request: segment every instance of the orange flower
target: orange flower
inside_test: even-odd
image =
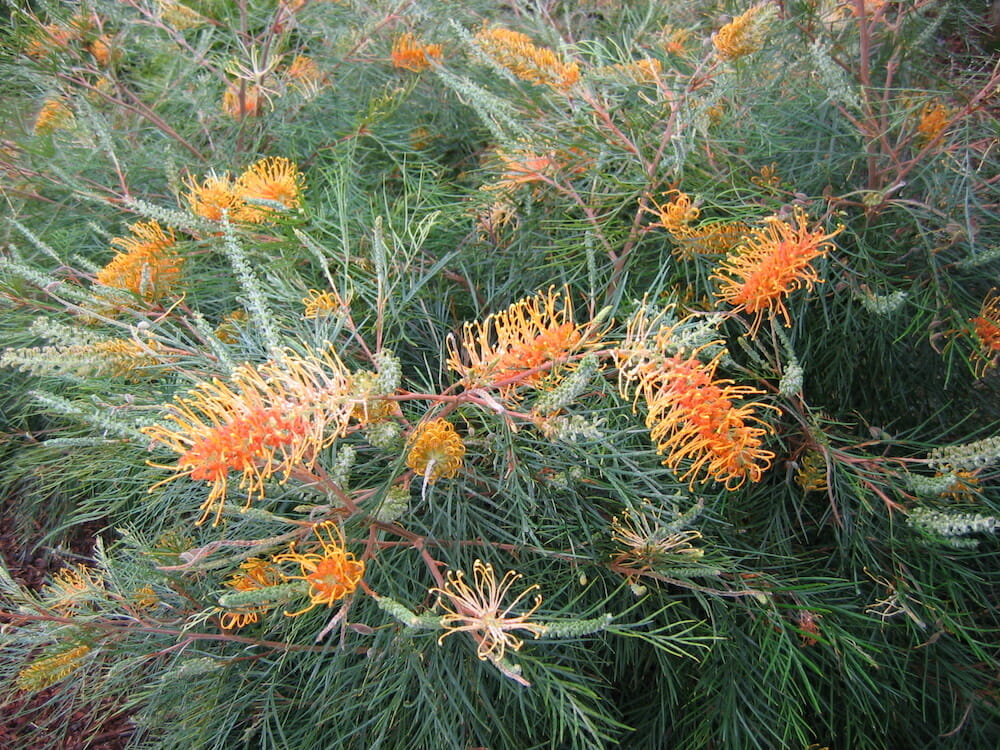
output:
[[[296,88],[302,96],[309,98],[316,95],[326,82],[326,76],[322,73],[317,64],[312,58],[304,55],[297,55],[285,72],[292,86]]]
[[[131,238],[113,238],[110,243],[120,250],[112,260],[96,274],[95,280],[99,285],[128,291],[148,301],[155,301],[168,295],[180,277],[183,258],[175,251],[175,236],[171,229],[164,230],[156,221],[134,223],[130,226]]]
[[[689,195],[678,190],[670,190],[664,196],[670,199],[662,205],[652,202],[659,214],[659,221],[650,225],[654,227],[663,227],[676,239],[689,237],[692,233],[691,224],[699,219],[700,211],[697,205],[693,203]]]
[[[283,157],[268,157],[257,162],[242,173],[234,185],[234,193],[243,205],[237,212],[236,219],[253,223],[259,223],[272,216],[275,209],[265,205],[254,205],[255,200],[283,206],[286,210],[300,207],[300,196],[304,186],[304,178],[293,162]]]
[[[931,141],[938,137],[949,125],[953,114],[951,109],[938,101],[932,101],[925,104],[921,112],[919,123],[917,124],[918,140],[923,143]]]
[[[976,372],[981,375],[987,370],[996,365],[1000,355],[1000,294],[997,289],[992,289],[983,302],[978,316],[969,321],[971,325],[979,344],[977,356],[981,363]]]
[[[731,60],[751,54],[762,48],[769,25],[777,13],[776,7],[768,2],[760,5],[752,7],[721,28],[712,38],[713,44],[721,57],[726,60]]]
[[[810,262],[826,254],[835,246],[828,240],[838,234],[842,228],[826,235],[819,229],[809,230],[804,212],[800,209],[795,210],[794,224],[772,217],[766,218],[766,228],[752,230],[733,254],[717,268],[711,278],[721,282],[719,298],[738,309],[755,315],[750,334],[755,334],[765,313],[780,313],[786,326],[790,325],[789,314],[783,300],[790,292],[803,287],[811,290],[814,283],[821,282]]]
[[[54,23],[40,27],[36,36],[28,45],[25,52],[28,56],[37,59],[45,58],[56,50],[68,48],[71,42],[78,40],[80,36],[79,30],[72,28],[66,28]]]
[[[454,478],[461,467],[466,450],[464,444],[451,423],[439,418],[422,423],[416,429],[410,439],[410,446],[406,461],[407,466],[413,470],[416,474],[425,478],[425,482],[432,484],[440,478]]]
[[[192,179],[188,181],[189,191],[186,198],[194,214],[213,221],[221,221],[225,211],[230,220],[234,220],[246,206],[236,191],[236,187],[228,175],[209,175],[199,184]]]
[[[151,464],[175,473],[149,490],[183,476],[210,483],[211,491],[201,507],[202,515],[196,523],[201,524],[214,511],[213,526],[219,522],[227,493],[230,472],[241,473],[240,488],[247,492],[246,506],[264,494],[265,481],[282,472],[286,481],[296,467],[311,471],[319,451],[334,441],[346,427],[353,407],[348,398],[350,383],[345,367],[329,355],[301,357],[290,352],[279,361],[272,361],[256,367],[246,363],[235,371],[229,385],[217,379],[194,387],[187,396],[176,398],[165,418],[174,425],[155,425],[143,428],[141,432],[180,455],[175,466]]]
[[[444,50],[441,44],[430,44],[426,45],[418,43],[412,33],[407,32],[403,34],[394,41],[391,53],[391,59],[394,67],[409,70],[415,72],[420,72],[430,67],[432,60],[439,61]]]
[[[506,68],[519,78],[533,83],[548,85],[560,90],[566,90],[579,81],[580,77],[579,67],[575,63],[565,64],[551,49],[536,47],[527,35],[521,33],[493,27],[482,30],[475,35],[475,39],[485,53],[498,64]]]
[[[37,114],[33,129],[36,134],[52,133],[56,130],[71,130],[76,124],[74,113],[64,100],[54,97],[45,101]]]
[[[684,342],[686,321],[670,325],[662,322],[663,312],[649,320],[644,308],[629,321],[625,343],[614,353],[620,379],[619,389],[624,397],[633,388],[636,401],[641,395],[648,407],[645,423],[660,454],[667,454],[663,463],[675,472],[682,470],[681,480],[690,479],[692,484],[700,478],[710,478],[722,483],[730,490],[738,488],[747,480],[759,482],[775,455],[762,447],[764,437],[774,430],[756,415],[755,406],[762,406],[781,412],[776,407],[740,402],[763,392],[750,386],[742,386],[716,376],[722,352],[706,363],[696,358],[701,351],[720,342],[701,343],[688,352]]]
[[[283,583],[284,579],[280,571],[270,562],[257,558],[249,558],[239,566],[240,572],[234,574],[225,582],[226,586],[236,591],[256,591]],[[225,612],[220,619],[220,623],[223,629],[237,629],[259,621],[259,616],[272,608],[267,605],[256,604],[251,606],[245,606]]]
[[[467,380],[470,387],[485,385],[497,387],[507,396],[520,385],[536,386],[575,353],[597,346],[601,342],[589,340],[593,324],[575,325],[568,291],[559,296],[552,287],[547,293],[540,292],[533,297],[522,299],[507,309],[489,316],[482,323],[465,323],[461,347],[470,364],[465,364],[454,339],[449,339],[449,367]]]
[[[285,612],[286,616],[298,616],[321,604],[332,606],[334,602],[347,596],[355,591],[365,572],[365,563],[355,559],[353,554],[346,550],[343,535],[336,523],[329,521],[313,525],[313,530],[321,546],[322,553],[296,553],[292,544],[290,552],[274,556],[274,563],[291,562],[300,565],[300,576],[285,576],[289,580],[303,580],[309,583],[310,605],[294,613]]]
[[[524,598],[540,587],[533,583],[504,606],[504,601],[510,589],[522,576],[514,571],[508,571],[498,584],[492,566],[476,559],[473,568],[474,583],[471,587],[465,580],[463,571],[448,571],[446,584],[441,588],[430,588],[430,593],[438,595],[437,604],[447,612],[441,618],[441,624],[445,631],[438,639],[439,644],[448,636],[457,632],[470,632],[477,642],[477,658],[497,663],[502,660],[508,648],[515,651],[520,650],[524,642],[511,631],[524,630],[537,638],[546,632],[547,626],[527,621],[542,603],[542,597],[536,593],[532,607],[524,614],[512,615],[513,611]]]
[[[690,459],[691,463],[679,478],[683,481],[690,478],[692,483],[702,474],[724,484],[728,490],[736,489],[748,480],[758,482],[774,457],[774,452],[762,449],[763,437],[774,431],[755,415],[754,405],[733,403],[764,392],[752,387],[736,385],[730,380],[716,378],[717,358],[706,364],[694,358],[686,359],[677,356],[664,361],[662,371],[657,378],[658,389],[648,400],[647,426],[660,454],[668,454],[663,464],[675,472]]]
[[[664,195],[670,199],[662,205],[653,203],[659,215],[659,221],[652,223],[651,227],[663,227],[671,236],[675,243],[672,253],[681,259],[689,259],[697,254],[728,252],[751,229],[741,221],[727,222],[714,222],[693,226],[700,216],[700,209],[691,199],[689,195],[678,190],[672,190]]]

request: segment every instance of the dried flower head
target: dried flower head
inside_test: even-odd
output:
[[[235,371],[229,384],[217,379],[197,386],[186,396],[176,398],[165,417],[172,425],[161,424],[143,428],[143,433],[180,455],[175,466],[153,465],[172,470],[172,476],[150,489],[183,476],[210,483],[211,491],[202,505],[201,524],[214,510],[214,525],[220,521],[231,471],[241,475],[240,488],[247,492],[246,506],[263,495],[265,482],[281,472],[284,482],[295,468],[311,470],[319,450],[333,442],[347,426],[352,407],[348,398],[350,380],[343,365],[329,355],[301,357],[289,352],[279,361],[272,361],[256,367],[246,363]]]
[[[814,450],[809,450],[801,457],[795,476],[795,482],[806,492],[816,491],[825,493],[829,488],[827,478],[827,466],[825,458],[821,452]]]
[[[301,201],[301,194],[304,188],[304,178],[294,163],[283,157],[268,157],[257,162],[245,170],[235,182],[234,193],[243,204],[237,213],[236,219],[252,223],[259,223],[274,216],[275,209],[266,205],[255,204],[255,202],[268,202],[289,209],[299,208]]]
[[[231,117],[238,118],[256,116],[261,113],[263,103],[267,97],[267,92],[259,85],[240,80],[229,82],[223,94],[222,105],[222,110]]]
[[[693,561],[703,556],[704,552],[690,543],[702,537],[701,533],[694,530],[672,530],[645,513],[634,514],[625,509],[621,517],[614,517],[611,524],[612,540],[623,547],[613,558],[613,563],[624,568],[632,570],[639,574],[664,563],[673,557],[678,557]]]
[[[252,557],[240,564],[239,570],[223,583],[235,591],[256,591],[274,586],[284,582],[284,577],[274,563],[258,558]],[[260,615],[270,610],[270,606],[260,603],[233,609],[222,614],[220,621],[222,628],[227,630],[240,628],[259,621]]]
[[[770,25],[777,15],[777,8],[772,3],[765,3],[750,8],[724,26],[713,36],[712,41],[720,57],[726,60],[733,60],[756,52],[762,48]]]
[[[547,632],[544,625],[528,621],[543,601],[541,595],[535,595],[533,604],[528,612],[518,615],[511,614],[524,598],[541,587],[533,583],[505,605],[504,601],[513,585],[523,577],[515,571],[508,571],[498,584],[492,566],[476,559],[473,566],[473,585],[466,583],[464,571],[448,571],[447,580],[443,588],[432,588],[429,592],[438,596],[437,602],[446,612],[441,619],[441,625],[446,631],[438,638],[439,644],[448,636],[457,632],[469,632],[477,642],[478,659],[500,662],[508,649],[519,651],[524,642],[512,632],[525,631],[537,638]]]
[[[408,32],[396,38],[393,44],[391,52],[391,60],[394,67],[415,72],[423,71],[430,67],[432,61],[440,61],[444,48],[439,44],[420,44],[412,33]]]
[[[95,281],[101,286],[128,291],[148,301],[156,301],[170,294],[180,279],[183,259],[177,252],[175,235],[171,229],[164,230],[157,221],[135,222],[130,227],[131,237],[111,239],[111,245],[119,250],[115,257],[96,274]]]
[[[519,78],[533,83],[548,85],[559,90],[566,90],[579,81],[580,75],[578,66],[574,63],[564,63],[551,49],[536,47],[527,35],[497,27],[482,29],[475,36],[475,40],[485,54],[498,64],[506,68]]]
[[[454,478],[461,467],[466,450],[464,443],[451,423],[439,418],[420,423],[409,439],[409,449],[406,460],[407,466],[420,476],[424,476],[426,483],[433,483],[440,478]]]
[[[792,222],[787,222],[776,217],[767,217],[764,229],[753,229],[732,255],[717,268],[711,278],[720,282],[719,298],[739,310],[744,310],[754,316],[751,333],[755,334],[765,314],[780,313],[786,326],[790,325],[789,314],[784,301],[790,292],[803,287],[809,289],[821,281],[810,262],[828,253],[835,245],[828,241],[840,232],[842,228],[825,235],[821,229],[808,229],[805,213],[797,207]]]
[[[331,607],[334,602],[346,597],[355,591],[365,572],[365,563],[346,550],[342,531],[334,522],[329,521],[313,525],[313,531],[320,544],[321,552],[297,553],[293,544],[289,552],[273,556],[274,563],[291,562],[300,565],[300,576],[284,576],[288,580],[303,580],[309,584],[310,604],[303,609],[293,613],[284,613],[289,616],[298,616],[322,604]]]
[[[574,354],[600,345],[591,323],[578,325],[574,322],[571,302],[567,290],[560,294],[551,288],[532,297],[520,300],[507,309],[489,316],[484,321],[465,324],[460,349],[454,339],[449,339],[449,367],[464,377],[470,387],[494,386],[509,397],[519,385],[536,386],[553,373]]]

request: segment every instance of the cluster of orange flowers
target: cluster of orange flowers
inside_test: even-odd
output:
[[[777,14],[776,5],[768,3],[752,7],[723,26],[711,39],[720,57],[726,60],[734,60],[758,51],[762,48],[770,24]]]
[[[439,44],[422,44],[418,42],[412,33],[407,32],[398,37],[394,42],[391,52],[391,60],[394,67],[415,72],[423,71],[430,67],[432,61],[440,61],[443,51],[443,46]]]
[[[234,180],[227,175],[210,175],[201,182],[190,180],[187,199],[192,211],[197,215],[215,221],[221,221],[225,215],[231,221],[258,223],[275,218],[276,211],[299,209],[305,180],[294,163],[283,157],[268,157],[255,163]]]
[[[654,203],[659,219],[649,226],[654,227],[662,227],[669,233],[674,241],[673,253],[682,259],[687,259],[699,254],[725,253],[732,249],[750,228],[744,223],[739,221],[723,222],[714,222],[696,225],[701,213],[700,209],[687,193],[672,189],[665,196],[668,200],[661,204]]]
[[[536,46],[527,35],[497,27],[488,27],[475,34],[475,40],[486,55],[519,78],[533,83],[547,85],[560,90],[567,90],[580,80],[580,72],[577,63],[565,63],[550,49]]]
[[[96,274],[95,281],[101,286],[128,291],[148,301],[160,300],[169,293],[180,277],[184,258],[176,251],[176,239],[173,231],[162,227],[155,221],[133,223],[130,227],[131,236],[126,238],[112,238],[111,245],[119,250],[113,259]]]
[[[984,299],[978,316],[974,317],[970,322],[976,338],[978,346],[976,357],[980,364],[978,370],[980,374],[995,366],[1000,358],[1000,293],[994,288]]]

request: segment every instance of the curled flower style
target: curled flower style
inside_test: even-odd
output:
[[[995,366],[1000,358],[1000,294],[997,289],[992,289],[983,302],[978,316],[972,319],[970,323],[978,343],[976,358],[980,361],[976,372],[981,375],[991,368]]]
[[[697,203],[692,201],[689,195],[678,190],[672,190],[664,195],[669,199],[662,204],[653,203],[659,217],[650,227],[662,227],[670,234],[675,243],[673,254],[683,259],[688,259],[698,254],[707,253],[725,253],[732,249],[751,229],[741,221],[723,222],[714,222],[695,226],[701,213]]]
[[[720,29],[711,39],[720,57],[726,60],[733,60],[756,52],[762,48],[770,24],[777,15],[777,9],[773,4],[765,3],[750,8]]]
[[[501,661],[508,649],[519,651],[524,643],[513,631],[525,631],[538,638],[548,630],[545,625],[528,621],[543,601],[541,595],[536,594],[531,608],[525,614],[515,615],[511,614],[524,598],[541,587],[537,584],[532,584],[515,597],[509,604],[503,605],[510,590],[522,575],[509,570],[498,584],[492,566],[476,559],[473,566],[473,585],[467,584],[464,571],[448,571],[447,580],[443,588],[431,588],[430,593],[438,595],[437,604],[446,611],[440,622],[445,631],[438,639],[439,644],[448,636],[457,632],[470,632],[477,642],[477,658],[497,663]]]
[[[284,358],[257,366],[243,365],[234,372],[229,385],[217,379],[194,387],[187,396],[176,398],[165,418],[173,425],[159,424],[143,428],[143,433],[180,455],[175,466],[152,465],[175,472],[150,490],[183,476],[210,483],[211,491],[202,506],[201,524],[214,511],[214,525],[219,523],[228,488],[229,475],[233,472],[241,475],[239,487],[247,493],[246,506],[264,495],[265,482],[280,472],[285,482],[295,468],[312,469],[318,452],[338,438],[346,427],[353,407],[348,396],[351,382],[344,366],[330,355],[301,357],[288,351]]]
[[[416,429],[410,439],[410,445],[406,460],[406,465],[417,474],[424,477],[426,483],[434,483],[440,478],[453,478],[461,468],[466,449],[462,440],[451,423],[439,418],[422,423]]]
[[[921,112],[920,118],[916,128],[918,135],[918,140],[922,143],[930,142],[939,136],[949,125],[953,114],[950,108],[938,101],[932,101],[925,104]]]
[[[334,602],[344,598],[355,591],[365,572],[364,560],[356,560],[353,553],[346,551],[342,532],[334,522],[328,521],[313,526],[314,533],[320,544],[321,553],[299,553],[294,551],[294,542],[290,551],[273,557],[274,563],[291,562],[300,565],[300,576],[284,576],[288,580],[303,580],[309,584],[310,604],[303,609],[293,613],[286,612],[286,616],[298,616],[322,604],[332,606]]]
[[[420,44],[412,33],[408,32],[398,37],[393,44],[391,52],[391,60],[394,67],[415,72],[423,71],[430,67],[432,61],[439,61],[442,55],[443,47],[439,44]]]
[[[551,288],[546,292],[520,300],[507,309],[489,316],[483,322],[465,323],[460,349],[453,338],[449,338],[449,367],[464,377],[470,387],[494,386],[507,397],[520,385],[536,386],[574,354],[598,346],[592,323],[579,325],[574,322],[568,291],[558,294]]]
[[[99,285],[128,291],[148,301],[156,301],[168,295],[176,284],[180,277],[183,259],[176,251],[174,232],[169,229],[165,230],[155,221],[133,223],[130,228],[131,236],[126,238],[113,238],[110,244],[120,250],[114,259],[97,273],[95,280]]]
[[[200,184],[192,179],[189,182],[189,191],[185,196],[194,214],[213,221],[221,221],[225,213],[232,220],[245,206],[228,174],[222,175],[209,175]]]
[[[809,230],[804,212],[796,208],[793,222],[787,222],[775,217],[768,217],[764,228],[752,230],[732,255],[717,268],[711,278],[720,282],[719,297],[738,310],[743,310],[755,316],[750,334],[755,334],[765,314],[779,313],[787,326],[791,324],[784,300],[790,292],[803,287],[809,289],[821,281],[811,264],[813,260],[828,253],[835,245],[828,241],[840,232],[842,227],[827,235],[820,229]]]
[[[627,569],[640,573],[666,561],[672,556],[684,557],[689,560],[695,560],[703,556],[704,552],[690,543],[702,537],[701,533],[694,530],[671,530],[652,518],[643,513],[634,515],[627,510],[619,517],[614,517],[611,524],[612,540],[623,547],[613,558],[613,563]]]
[[[320,69],[314,59],[305,55],[297,55],[284,73],[291,84],[305,98],[310,98],[316,95],[327,82],[326,76]]]
[[[483,51],[498,64],[506,68],[519,78],[537,84],[544,84],[560,90],[566,90],[579,81],[581,72],[575,63],[564,63],[551,49],[536,47],[527,35],[501,28],[493,27],[482,30],[475,35],[475,40]]]
[[[275,209],[262,205],[254,205],[254,201],[267,202],[282,206],[286,209],[295,209],[301,205],[301,194],[304,188],[304,178],[294,163],[283,157],[269,157],[256,162],[241,174],[234,186],[236,195],[245,204],[235,217],[239,220],[254,223],[259,223],[272,216]]]
[[[277,585],[284,582],[281,572],[273,563],[259,558],[249,558],[239,566],[240,570],[225,581],[225,585],[235,591],[256,591]],[[249,606],[243,606],[223,613],[220,619],[221,628],[228,630],[241,628],[259,621],[259,616],[272,608],[262,603]]]

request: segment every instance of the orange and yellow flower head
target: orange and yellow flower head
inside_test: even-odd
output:
[[[234,192],[242,204],[236,215],[237,220],[253,223],[260,223],[274,216],[275,210],[280,206],[287,210],[299,208],[301,204],[301,195],[305,187],[304,178],[294,163],[283,157],[269,157],[258,161],[241,174],[234,185]],[[275,204],[270,208],[266,203]]]
[[[752,229],[731,255],[716,269],[711,278],[719,282],[718,298],[737,309],[744,311],[754,316],[751,332],[755,334],[765,315],[772,317],[779,313],[786,326],[790,325],[790,316],[784,301],[790,293],[801,288],[812,289],[813,285],[822,282],[811,262],[827,254],[835,245],[828,240],[840,233],[840,229],[828,234],[819,229],[810,229],[803,211],[797,208],[791,222],[774,217],[769,217],[764,228]]]
[[[239,592],[262,590],[283,583],[284,578],[279,568],[272,562],[258,558],[250,558],[239,565],[239,571],[224,582],[227,587]],[[220,619],[221,628],[228,630],[241,628],[259,621],[260,615],[270,610],[272,605],[256,604],[249,606],[243,606],[223,613]]]
[[[293,613],[285,613],[289,616],[298,616],[320,605],[330,606],[353,593],[363,578],[366,566],[364,561],[355,559],[354,554],[346,550],[342,530],[333,522],[327,521],[313,526],[313,531],[320,545],[320,552],[299,553],[292,547],[291,551],[272,557],[275,563],[291,562],[300,565],[300,575],[285,576],[285,580],[303,580],[309,584],[310,604],[303,609]]]
[[[221,221],[224,215],[233,220],[245,206],[237,191],[234,183],[228,174],[218,175],[208,175],[201,183],[191,178],[188,183],[189,190],[185,197],[193,213],[199,216],[212,221]]]
[[[175,235],[169,228],[165,230],[155,221],[133,223],[130,228],[131,237],[112,239],[111,244],[119,250],[115,257],[97,273],[95,280],[101,286],[128,291],[148,301],[156,301],[170,294],[180,279],[184,258],[177,252]]]
[[[577,63],[566,63],[552,50],[534,45],[530,38],[525,34],[497,27],[488,27],[475,34],[475,40],[486,55],[521,79],[532,83],[548,85],[558,90],[566,91],[580,80],[580,72]]]
[[[420,476],[424,477],[426,483],[432,484],[441,478],[454,478],[461,468],[466,450],[464,443],[450,422],[439,418],[420,423],[409,440],[409,449],[406,460],[407,466]]]
[[[576,353],[597,347],[600,343],[592,324],[577,325],[574,321],[572,307],[568,292],[558,293],[552,288],[521,300],[504,310],[489,316],[483,322],[465,323],[460,346],[454,339],[449,339],[449,367],[464,378],[468,387],[496,387],[506,396],[511,396],[518,386],[536,386],[551,376]]]
[[[437,62],[442,58],[443,48],[441,44],[420,44],[412,33],[408,32],[398,37],[394,42],[391,51],[391,60],[394,67],[415,72],[419,72],[425,70],[431,66],[432,61]]]
[[[711,40],[720,57],[726,60],[734,60],[758,51],[763,47],[766,35],[773,20],[777,14],[777,7],[772,3],[765,3],[750,8],[719,29]]]
[[[979,362],[977,373],[981,375],[991,368],[995,366],[1000,358],[1000,294],[997,289],[992,289],[983,301],[979,315],[971,319],[970,324],[976,340],[977,346],[976,358]]]
[[[311,355],[304,357],[289,352],[279,361],[271,361],[259,366],[243,365],[234,372],[229,383],[216,379],[199,385],[167,407],[166,423],[143,428],[144,434],[178,454],[176,466],[154,465],[174,471],[172,476],[152,488],[181,477],[210,484],[210,492],[202,506],[201,524],[214,512],[214,525],[219,522],[229,488],[230,474],[241,475],[239,488],[247,493],[246,505],[264,496],[265,483],[279,473],[285,482],[295,470],[311,471],[318,452],[338,438],[346,428],[353,406],[349,398],[350,378],[343,364],[329,355]]]

